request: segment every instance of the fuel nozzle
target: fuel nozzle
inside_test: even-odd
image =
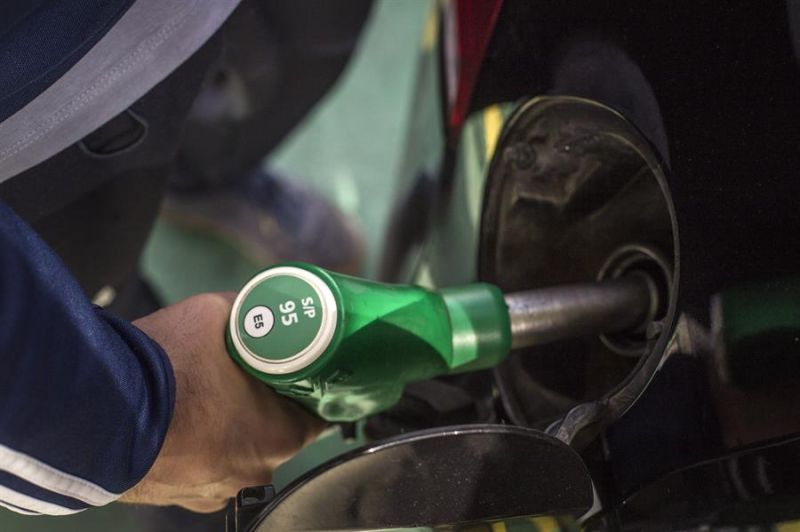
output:
[[[644,276],[633,275],[620,279],[542,289],[504,295],[496,286],[480,283],[434,291],[417,286],[384,284],[334,273],[307,264],[289,263],[265,269],[248,282],[236,298],[229,322],[227,338],[229,353],[246,371],[330,421],[354,421],[389,408],[399,400],[406,384],[439,376],[495,367],[505,359],[511,349],[591,334],[619,332],[639,328],[651,318],[654,306],[652,283]]]

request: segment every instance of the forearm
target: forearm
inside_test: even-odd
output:
[[[53,514],[69,513],[110,502],[137,483],[150,469],[163,442],[171,418],[174,399],[174,382],[171,367],[162,349],[137,328],[91,305],[59,260],[23,222],[0,203],[0,395],[0,501],[16,510]]]

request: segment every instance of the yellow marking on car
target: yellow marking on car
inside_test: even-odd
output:
[[[539,532],[558,532],[562,529],[554,517],[542,516],[541,517],[531,518],[530,522],[536,526]]]
[[[431,52],[434,48],[438,38],[439,20],[439,12],[437,4],[433,2],[425,19],[420,46],[423,52]]]
[[[778,523],[775,527],[776,532],[800,532],[800,521],[794,520],[796,521],[789,521],[781,523]]]
[[[492,158],[502,126],[503,121],[503,117],[501,109],[499,105],[495,104],[486,108],[483,113],[485,148],[485,154],[487,162]]]

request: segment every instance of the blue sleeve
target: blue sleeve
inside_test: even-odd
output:
[[[90,303],[63,264],[30,228],[0,201],[0,505],[22,513],[61,515],[112,502],[146,475],[160,449],[172,415],[175,385],[171,366],[161,347],[137,328]]]

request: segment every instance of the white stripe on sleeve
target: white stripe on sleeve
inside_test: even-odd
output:
[[[58,494],[73,498],[94,506],[100,506],[108,504],[118,499],[121,495],[110,492],[87,480],[60,471],[32,457],[0,444],[0,471],[6,471],[30,483]],[[22,504],[22,508],[29,508],[37,511],[39,510]],[[12,501],[6,499],[8,503],[17,504]]]
[[[0,507],[5,508],[13,512],[24,515],[35,516],[43,515],[42,514],[35,512],[30,511],[16,506],[0,501]]]
[[[6,502],[3,506],[19,513],[27,512],[30,514],[37,512],[42,514],[59,516],[60,515],[69,515],[78,513],[84,510],[74,510],[40,500],[17,492],[0,485],[0,501]],[[19,511],[24,508],[25,510]]]

